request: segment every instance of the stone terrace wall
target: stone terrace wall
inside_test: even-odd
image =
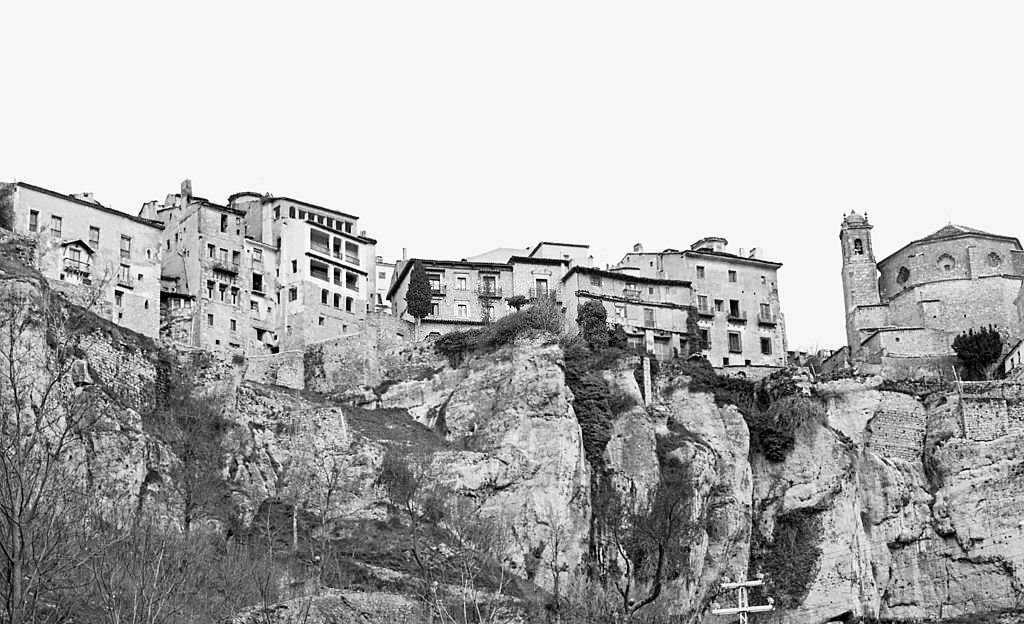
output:
[[[969,439],[977,441],[990,441],[1014,431],[1018,431],[1024,428],[1024,382],[1014,381],[966,382],[961,384],[960,414],[964,436]]]
[[[302,350],[291,350],[267,355],[251,355],[247,357],[244,380],[270,385],[277,385],[295,389],[303,389],[305,373],[304,361],[304,354]]]
[[[101,382],[129,407],[137,410],[149,406],[155,396],[157,374],[156,365],[156,351],[132,344],[118,333],[95,330],[84,336],[79,345],[82,350],[92,382]]]
[[[894,392],[884,392],[881,401],[868,425],[870,436],[867,447],[883,457],[908,461],[920,461],[926,430],[926,413],[923,406],[912,397]]]

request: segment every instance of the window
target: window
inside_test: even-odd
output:
[[[435,303],[431,303],[431,310],[430,314],[434,316],[438,315],[439,313],[439,304]]]
[[[29,216],[29,232],[38,232],[38,222],[39,212],[35,210],[31,210]]]
[[[710,331],[704,328],[699,328],[698,333],[699,345],[702,350],[708,350],[711,348]]]
[[[594,286],[601,287],[602,285],[602,277],[599,275],[590,275],[590,284]]]
[[[864,253],[863,243],[861,239],[857,238],[858,239],[854,239],[853,243],[854,255],[863,255]]]
[[[456,303],[456,313],[458,317],[468,318],[469,314],[469,307],[467,303]]]
[[[456,284],[455,286],[456,290],[464,291],[468,289],[468,278],[465,276],[456,276]]]
[[[259,311],[259,306],[258,302],[254,301],[250,301],[250,311],[258,313]]]
[[[280,218],[280,208],[279,206],[275,206],[273,210],[273,215],[275,220],[276,219]]]
[[[231,260],[232,264],[236,267],[238,267],[240,260],[241,252],[237,251],[232,251],[232,256]]]
[[[763,319],[771,319],[771,309],[770,304],[764,303],[760,303],[760,314]]]
[[[230,319],[230,331],[234,332],[237,331],[237,321],[234,319]]]
[[[627,319],[627,309],[625,304],[615,304],[614,309],[614,315],[616,318]]]
[[[130,266],[128,265],[120,265],[119,269],[118,280],[119,282],[129,284],[131,283]]]
[[[123,293],[120,291],[115,290],[115,305],[119,307],[121,307],[123,302]]]
[[[62,231],[62,218],[58,216],[52,216],[51,219],[51,227],[50,225],[51,236],[58,238],[61,237]]]
[[[723,366],[728,366],[730,362],[728,357],[724,357],[722,358]]]
[[[208,279],[206,286],[207,293],[207,297],[212,299],[215,286],[215,282]]]
[[[255,265],[262,265],[262,249],[253,249],[252,254],[252,263]]]
[[[359,252],[359,248],[357,244],[349,242],[345,242],[345,260],[350,263],[357,265],[360,265]]]
[[[655,287],[649,287],[648,290],[648,294],[655,294]]]
[[[258,293],[263,293],[263,278],[262,274],[256,273],[252,273],[252,291]]]
[[[321,292],[321,304],[326,305],[328,305],[329,299],[329,291],[326,289],[322,289]]]
[[[937,266],[942,270],[946,272],[952,271],[956,265],[956,261],[951,255],[947,254],[942,254],[939,258],[937,262]]]
[[[428,274],[428,280],[430,285],[430,289],[433,294],[443,294],[440,281],[441,279],[440,275],[436,274]]]
[[[708,297],[705,295],[697,295],[698,305],[698,310],[704,312],[708,311]]]
[[[698,279],[704,279],[705,277],[705,267],[703,266],[699,266],[699,264],[696,268],[696,274]]]
[[[999,254],[995,252],[991,252],[987,257],[987,261],[989,266],[994,268],[1000,266],[1002,262],[1002,259]]]
[[[296,301],[297,299],[297,288],[295,287],[291,287],[288,292],[289,292],[289,301]]]
[[[905,266],[901,266],[898,272],[896,279],[897,283],[901,285],[905,284],[909,279],[910,275],[910,271]]]
[[[384,272],[378,272],[378,279],[382,279],[380,280],[386,279],[386,273]]]
[[[239,289],[236,287],[231,287],[231,302],[234,306],[239,304]]]
[[[330,255],[330,238],[327,234],[315,229],[310,229],[310,248],[314,251],[326,255]]]
[[[737,300],[729,300],[729,315],[737,318],[741,317],[741,313],[739,303],[741,303]]]
[[[739,332],[728,332],[729,348],[730,353],[742,353],[741,340],[741,336]]]
[[[655,327],[655,319],[654,310],[650,308],[644,308],[643,312],[644,318],[644,323],[645,327]]]
[[[100,232],[100,228],[96,227],[89,227],[89,244],[95,251],[99,246]]]
[[[760,339],[761,353],[765,355],[772,355],[772,345],[771,338],[763,337]]]
[[[729,270],[728,273],[728,281],[732,283],[738,282],[737,281],[737,272],[734,270]]]
[[[762,284],[766,284],[767,283],[766,276],[762,275],[760,279]]]
[[[289,217],[291,218],[295,218],[296,216],[296,210],[294,206],[290,206],[289,209]]]
[[[723,310],[723,300],[719,300],[718,299],[714,300],[715,311],[718,312],[722,312]]]
[[[300,209],[298,212],[298,217],[301,219],[306,219],[307,213],[303,210]]]
[[[220,232],[227,232],[228,226],[228,215],[223,215],[223,213],[220,217]]]
[[[345,300],[345,309],[348,313],[353,311],[354,299],[350,297],[346,297]]]
[[[336,308],[340,308],[341,306],[341,295],[336,293],[333,296],[333,307]]]
[[[214,324],[214,315],[212,314],[207,314],[207,320],[208,326],[213,326]]]
[[[121,235],[120,240],[120,256],[123,258],[131,258],[131,237]]]
[[[309,266],[310,276],[317,279],[327,282],[330,281],[328,265],[323,263],[312,260],[310,260]]]
[[[226,300],[227,284],[218,284],[219,296],[220,301],[224,302]]]
[[[217,257],[216,256],[216,249],[215,245],[209,244],[207,246],[208,257],[212,259]]]
[[[536,290],[538,296],[542,296],[548,294],[548,280],[545,278],[536,278],[535,281]],[[492,280],[493,283],[493,277]],[[493,285],[492,288],[493,291]]]
[[[325,324],[325,317],[321,316],[319,316],[318,319],[318,325],[320,326],[324,326]]]
[[[77,263],[81,261],[81,249],[77,247],[68,247],[67,251],[68,253],[68,258],[72,260]]]
[[[228,250],[225,248],[220,248],[219,250],[218,259],[226,264],[228,261]]]
[[[350,290],[358,292],[359,291],[358,276],[353,273],[346,273],[346,288]]]

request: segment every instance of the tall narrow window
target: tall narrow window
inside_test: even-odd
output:
[[[57,238],[61,237],[62,233],[62,218],[58,216],[51,216],[51,225],[50,230],[53,237]]]
[[[772,344],[771,339],[763,336],[760,340],[761,349],[761,353],[765,355],[771,355],[772,351]]]
[[[733,283],[737,282],[737,272],[734,270],[729,270],[728,273],[728,281]]]
[[[228,228],[228,215],[221,214],[220,217],[220,232],[227,232]]]
[[[739,332],[728,332],[729,346],[729,351],[732,353],[738,353],[742,352],[741,341],[741,336]]]
[[[29,232],[38,232],[38,224],[39,212],[35,210],[31,210],[29,216]]]
[[[704,279],[705,277],[705,267],[703,266],[699,266],[699,264],[696,268],[696,274],[698,279]]]
[[[99,245],[100,233],[100,228],[92,226],[89,229],[89,242],[90,246],[94,251],[98,249]]]
[[[854,255],[864,255],[863,243],[861,239],[858,238],[853,240]]]
[[[131,237],[121,235],[120,240],[120,256],[123,258],[131,258]]]

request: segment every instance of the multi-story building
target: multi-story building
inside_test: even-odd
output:
[[[843,262],[842,275],[847,326],[847,354],[854,363],[883,364],[890,374],[928,374],[922,365],[923,359],[932,358],[935,370],[949,371],[944,361],[953,357],[952,342],[959,333],[989,325],[1001,330],[1009,346],[1024,337],[1021,321],[1024,303],[1021,293],[1024,280],[1024,250],[1017,238],[983,232],[972,228],[950,224],[923,238],[912,241],[880,261],[875,262],[870,225],[866,217],[854,212],[844,217],[839,231]]]
[[[26,183],[13,183],[14,230],[36,239],[37,261],[41,273],[79,303],[89,304],[94,312],[124,327],[154,338],[159,334],[160,311],[161,223],[115,210],[98,202],[90,193],[68,195]]]
[[[726,239],[719,237],[706,237],[693,244],[689,250],[666,249],[660,252],[644,252],[640,244],[635,245],[633,252],[627,253],[616,269],[634,269],[642,276],[691,283],[697,317],[697,332],[702,352],[715,367],[744,366],[785,366],[787,347],[784,321],[781,313],[776,274],[782,263],[764,260],[762,251],[756,248],[746,255],[741,248],[738,254],[728,252]]]
[[[376,311],[381,313],[392,314],[391,302],[387,298],[387,293],[395,272],[396,263],[385,262],[381,256],[376,256],[376,291],[374,297],[374,303]]]
[[[164,335],[184,343],[209,349],[262,353],[295,348],[350,332],[374,309],[376,242],[357,230],[358,217],[292,198],[245,192],[232,195],[225,206],[192,195],[190,181],[183,182],[180,193],[168,195],[163,206],[150,201],[142,209],[165,223],[163,279]]]
[[[694,338],[689,330],[689,321],[693,309],[691,284],[687,281],[645,276],[635,269],[602,270],[584,266],[573,266],[562,279],[562,291],[566,305],[565,312],[570,324],[574,325],[581,305],[591,300],[601,302],[606,309],[609,323],[623,328],[631,345],[653,354],[661,360],[689,354],[689,346]]]

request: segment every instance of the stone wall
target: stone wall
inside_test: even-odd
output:
[[[898,393],[886,392],[881,395],[880,401],[867,427],[869,434],[867,447],[885,458],[902,460],[910,462],[920,461],[925,437],[927,420],[923,406],[911,397]]]
[[[1024,384],[1016,381],[994,381],[990,382],[966,382],[961,385],[960,415],[963,434],[967,439],[978,441],[990,441],[1021,429],[1024,425]]]
[[[304,361],[304,354],[302,350],[295,349],[267,355],[252,355],[247,357],[244,380],[270,385],[276,385],[296,389],[303,389],[305,373]]]
[[[107,332],[95,330],[82,337],[79,344],[88,367],[89,374],[93,382],[101,382],[129,407],[138,410],[152,404],[156,385],[156,352],[134,343],[130,336],[126,338],[121,333]]]

